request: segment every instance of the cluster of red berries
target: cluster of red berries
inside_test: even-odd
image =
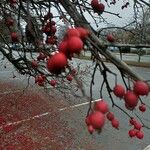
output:
[[[91,3],[91,5],[94,11],[95,12],[99,14],[102,14],[104,12],[105,6],[103,3],[99,3],[99,1],[97,0],[92,0]]]
[[[133,85],[133,89],[125,91],[125,89],[122,85],[118,84],[114,87],[113,92],[117,97],[125,99],[124,100],[126,109],[130,110],[134,110],[138,104],[139,100],[139,96],[146,96],[148,95],[150,91],[150,87],[149,86],[146,82],[142,81],[136,81]],[[130,130],[129,131],[128,133],[130,137],[136,137],[140,139],[142,139],[144,137],[144,133],[141,130],[142,126],[138,121],[133,118],[131,119],[130,120],[130,124],[134,126],[134,128]],[[138,106],[140,107],[138,107],[141,112],[145,112],[146,110],[146,106],[143,102]]]
[[[57,84],[57,80],[54,79],[48,80],[44,74],[40,74],[36,76],[35,79],[35,83],[36,83],[40,86],[44,86],[46,83],[47,82],[53,87],[55,87]],[[66,77],[66,81],[67,79],[70,83],[72,81],[74,76],[76,75],[77,71],[74,69],[72,69],[70,73],[70,75],[69,73]]]
[[[67,59],[71,59],[74,54],[80,54],[80,53],[83,48],[83,41],[88,35],[89,34],[87,30],[81,27],[77,27],[79,28],[70,28],[68,29],[66,34],[64,38],[60,43],[58,47],[58,52],[48,58],[47,65],[48,70],[52,73],[57,74],[61,73],[62,70],[64,70],[68,63]]]
[[[88,131],[92,134],[94,131],[95,130],[100,131],[103,127],[105,123],[106,118],[110,121],[111,121],[112,128],[113,127],[117,129],[119,128],[119,122],[117,118],[115,118],[114,114],[111,112],[109,112],[109,107],[107,103],[104,99],[102,99],[100,100],[96,102],[95,102],[92,112],[87,116],[85,121],[88,127]]]
[[[141,131],[142,127],[141,123],[136,120],[135,118],[131,118],[129,121],[130,125],[131,125],[135,128],[129,130],[128,133],[128,135],[132,138],[133,137],[137,137],[138,139],[142,139],[144,136],[144,134],[142,130]]]
[[[117,130],[119,127],[119,122],[117,118],[115,117],[113,113],[109,111],[109,107],[107,103],[103,98],[102,100],[95,102],[94,106],[91,112],[87,116],[85,121],[88,127],[88,131],[92,134],[96,129],[98,131],[102,129],[105,123],[106,117],[111,123],[112,127],[116,128]],[[130,110],[132,110],[137,106],[138,102],[138,97],[141,96],[148,95],[150,89],[147,83],[143,81],[136,81],[133,86],[133,90],[131,91],[132,90],[125,91],[125,89],[122,85],[118,84],[114,87],[113,92],[115,95],[116,96],[120,98],[123,98],[125,103],[125,107]],[[144,134],[141,130],[142,126],[141,123],[136,120],[134,119],[136,118],[131,118],[130,120],[130,124],[134,126],[134,128],[130,130],[129,131],[128,133],[130,137],[135,137],[135,136],[140,139],[144,138]],[[143,112],[147,109],[143,103],[139,106],[139,110]]]
[[[125,107],[130,110],[133,110],[138,104],[139,100],[139,96],[145,96],[143,95],[147,96],[148,95],[150,90],[149,86],[146,82],[142,81],[136,81],[135,83],[134,81],[133,87],[134,88],[126,91],[124,87],[122,85],[118,84],[114,87],[113,92],[115,95],[116,96],[120,98],[123,98],[125,103]],[[146,110],[145,104],[142,103],[139,107],[139,110],[143,112]]]
[[[46,76],[42,74],[43,75],[37,75],[35,78],[35,83],[36,83],[40,86],[44,86],[45,80],[46,80]]]
[[[45,15],[43,21],[43,23],[42,32],[46,34],[47,35],[46,39],[46,43],[49,44],[53,45],[56,44],[57,44],[57,37],[55,36],[56,30],[57,32],[56,24],[54,20],[52,20],[53,16],[53,14],[51,13],[49,13]]]
[[[14,31],[12,32],[11,30],[14,25],[14,21],[12,17],[11,16],[7,16],[9,17],[6,17],[5,22],[6,26],[10,29],[11,33],[10,32],[11,40],[14,44],[15,43],[19,42],[18,36],[16,31],[15,33]],[[9,3],[12,4],[10,5],[14,7],[17,3],[17,0],[9,0]]]
[[[13,32],[11,31],[14,25],[14,21],[12,17],[11,16],[7,16],[9,17],[6,17],[5,22],[6,26],[9,28],[11,33],[10,32],[11,40],[14,44],[15,43],[19,42],[18,36],[16,31],[15,33],[13,30]]]
[[[33,60],[31,63],[32,68],[37,69],[39,65],[38,63],[41,61],[46,61],[47,67],[49,71],[50,72],[54,74],[59,74],[63,71],[64,71],[67,66],[68,68],[68,59],[71,59],[74,54],[80,54],[81,50],[83,49],[84,43],[85,38],[89,35],[89,32],[85,29],[81,27],[76,27],[78,28],[70,28],[68,29],[64,38],[60,43],[58,46],[58,50],[55,52],[53,52],[49,57],[48,55],[43,53],[44,52],[40,52],[38,56],[37,55],[37,60]],[[71,73],[66,76],[66,78],[68,81],[72,81],[73,79],[73,77],[76,73],[76,71],[72,70]],[[36,83],[41,86],[44,86],[45,80],[46,79],[41,79],[39,82],[39,78],[38,77]],[[53,81],[49,83],[52,84],[50,85],[55,86],[56,84],[56,82]],[[41,75],[40,74],[40,79],[41,77]]]

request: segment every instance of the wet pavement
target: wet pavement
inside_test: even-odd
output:
[[[7,68],[1,65],[0,70],[0,150],[100,150],[141,150],[145,147],[150,144],[150,130],[144,129],[145,136],[143,140],[139,140],[134,138],[132,139],[128,137],[128,131],[131,127],[129,126],[128,119],[126,116],[116,109],[114,107],[112,110],[116,116],[120,121],[120,126],[119,130],[113,129],[108,121],[106,123],[101,133],[99,135],[96,131],[92,136],[88,132],[84,121],[88,109],[88,105],[80,105],[80,106],[63,110],[62,108],[65,108],[76,104],[83,103],[88,100],[84,98],[75,98],[71,96],[65,97],[67,98],[62,97],[61,93],[55,91],[52,88],[46,91],[34,84],[34,82],[31,82],[31,86],[27,87],[27,77],[19,75],[15,72],[16,77],[14,78],[14,73],[11,65],[7,64]],[[94,99],[99,99],[99,88],[102,81],[98,72],[97,71],[95,78],[95,84],[93,88],[93,95]],[[132,67],[134,71],[138,72],[142,76],[146,79],[150,79],[150,68],[142,68]],[[85,88],[87,95],[89,95],[89,90],[88,85],[90,81],[90,74],[85,77],[85,81],[86,85]],[[147,111],[144,115],[143,113],[143,118],[150,127],[150,122],[149,118],[150,110]],[[112,106],[107,93],[104,89],[104,98],[108,100],[109,105]],[[91,61],[82,61],[83,67],[86,65],[92,65]],[[118,73],[115,67],[110,64],[106,64],[113,70]],[[112,85],[114,81],[114,77],[110,75],[109,79]],[[150,97],[144,98],[144,100],[148,102],[150,107]],[[121,101],[117,99],[119,105],[122,105]],[[118,82],[121,82],[120,77],[118,75]],[[81,62],[78,59],[77,62]]]

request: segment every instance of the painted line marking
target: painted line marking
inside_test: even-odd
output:
[[[59,111],[62,111],[70,108],[74,108],[82,106],[89,104],[89,102],[86,102],[78,104],[72,106],[66,107],[59,109]],[[98,100],[93,100],[92,103],[98,101],[102,100],[100,99],[96,99]]]
[[[29,117],[29,118],[14,122],[5,124],[6,125],[0,126],[0,130],[1,129],[4,127],[6,127],[11,125],[15,125],[29,121],[37,119],[51,114],[54,113],[49,111],[38,115],[32,116],[34,117]],[[67,107],[62,108],[57,111],[59,112],[72,108],[72,109],[75,108],[89,104],[89,102],[85,102],[83,103],[82,103],[74,105]],[[102,100],[100,99],[96,99],[98,100],[93,100],[92,103]]]

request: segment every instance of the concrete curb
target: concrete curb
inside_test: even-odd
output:
[[[123,61],[128,65],[138,67],[143,67],[150,68],[150,62],[143,62],[129,61]],[[87,60],[89,60],[90,62],[91,58],[92,57],[86,56],[78,56],[76,57],[75,55],[75,58]],[[107,60],[102,58],[104,62],[110,62],[108,61]]]
[[[150,150],[150,145],[147,146],[147,147],[142,150]]]
[[[124,61],[125,63],[131,66],[142,67],[150,68],[150,63],[146,62],[142,62],[128,61]]]

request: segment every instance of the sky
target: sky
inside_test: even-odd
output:
[[[114,13],[119,14],[119,16],[123,17],[121,18],[120,18],[114,15],[107,13],[104,12],[102,15],[102,17],[104,17],[107,21],[108,22],[111,24],[114,24],[116,26],[123,26],[129,23],[133,18],[134,13],[133,10],[133,3],[130,3],[127,8],[121,9],[121,7],[123,3],[122,1],[116,1],[118,2],[114,5],[110,5],[110,6],[109,8],[105,2],[103,2],[105,6],[105,11],[111,12]],[[100,25],[104,27],[107,25],[103,23]],[[91,22],[94,27],[94,22],[93,21]]]
[[[112,12],[117,14],[119,13],[122,18],[118,18],[118,17],[111,14],[106,13],[104,12],[102,15],[102,17],[106,18],[107,22],[108,22],[115,25],[116,26],[124,26],[133,21],[134,12],[133,9],[133,0],[129,0],[129,4],[127,8],[121,9],[121,6],[127,2],[127,0],[116,0],[116,4],[114,5],[110,5],[110,7],[108,7],[106,2],[104,1],[106,0],[101,0],[101,1],[105,6],[105,11],[106,11]],[[102,26],[104,27],[107,25],[103,23],[102,22]],[[95,23],[93,21],[90,21],[94,23],[91,24],[94,26]],[[150,0],[144,0],[147,2]]]
[[[105,12],[103,16],[106,18],[107,18],[108,22],[109,22],[118,26],[123,26],[131,21],[133,17],[134,11],[133,13],[133,8],[132,6],[134,5],[130,4],[129,4],[127,8],[121,9],[122,3],[122,1],[117,1],[116,5],[111,5],[110,7],[106,7],[106,11],[114,12],[115,13],[119,13],[119,16],[123,17],[121,18],[117,18],[119,17],[106,13]]]
[[[133,20],[134,13],[133,8],[133,1],[135,0],[116,0],[116,4],[114,5],[110,5],[110,6],[109,8],[106,2],[105,2],[106,0],[100,0],[98,1],[102,3],[105,5],[105,11],[106,11],[118,14],[119,12],[119,15],[123,18],[118,18],[118,17],[108,13],[103,12],[102,17],[106,19],[107,21],[108,22],[113,25],[117,26],[121,26],[121,27],[126,25],[132,22]],[[85,13],[86,19],[87,17],[90,24],[91,24],[93,28],[97,29],[97,28],[94,21],[93,20],[87,13]],[[127,8],[121,9],[121,6],[127,2],[129,2],[129,4]],[[106,27],[106,24],[105,23],[101,23],[100,25],[99,23],[99,28],[102,27]],[[86,0],[90,3],[92,1],[90,0]],[[58,21],[61,25],[62,24],[60,20]],[[147,2],[150,0],[144,0]],[[107,0],[108,1],[110,2],[112,0]],[[54,12],[56,12],[55,9]]]

